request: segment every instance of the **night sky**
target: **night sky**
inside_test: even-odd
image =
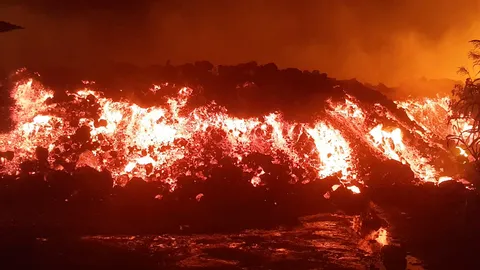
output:
[[[303,69],[317,69],[334,77],[345,78],[357,78],[364,81],[394,84],[407,79],[425,76],[431,78],[455,77],[456,68],[467,63],[466,57],[469,47],[468,40],[480,38],[480,0],[367,0],[363,1],[351,0],[189,0],[134,0],[113,1],[77,0],[62,1],[46,0],[2,0],[0,6],[0,19],[22,26],[27,29],[0,34],[0,68],[7,69],[21,65],[38,66],[66,66],[86,68],[117,62],[126,62],[138,65],[164,64],[169,58],[174,65],[199,60],[208,60],[216,64],[234,64],[254,60],[260,63],[275,62],[281,67],[295,67]]]

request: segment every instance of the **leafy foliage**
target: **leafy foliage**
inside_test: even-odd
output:
[[[450,104],[451,113],[449,120],[453,127],[454,134],[447,136],[447,141],[460,146],[470,153],[478,163],[480,160],[480,77],[480,40],[473,40],[469,42],[473,45],[473,49],[468,54],[469,58],[472,62],[472,68],[470,71],[465,67],[460,67],[458,73],[466,77],[464,84],[457,84],[452,91],[453,98]]]

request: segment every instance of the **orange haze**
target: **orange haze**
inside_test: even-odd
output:
[[[467,63],[466,54],[469,48],[468,40],[480,37],[480,0],[390,0],[340,1],[300,0],[262,0],[223,1],[219,0],[163,1],[146,0],[124,1],[120,5],[104,4],[100,1],[84,1],[20,0],[16,1],[3,1],[0,5],[0,19],[24,26],[25,30],[7,33],[0,35],[0,67],[7,69],[21,65],[62,65],[87,68],[101,63],[120,62],[130,62],[139,65],[158,63],[162,64],[169,59],[175,64],[197,60],[208,60],[217,64],[232,64],[254,60],[260,63],[275,62],[281,67],[293,66],[303,69],[317,69],[339,78],[354,78],[374,83],[381,81],[391,85],[406,80],[420,77],[457,79],[456,68]]]

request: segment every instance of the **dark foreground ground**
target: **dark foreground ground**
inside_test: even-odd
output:
[[[447,181],[437,186],[432,184],[416,185],[409,181],[401,181],[400,174],[396,173],[369,182],[369,187],[363,187],[361,194],[355,194],[344,188],[339,188],[328,197],[322,196],[331,186],[327,179],[306,185],[247,189],[243,190],[230,182],[215,187],[221,196],[205,192],[205,199],[195,200],[186,195],[198,193],[184,187],[159,201],[148,195],[151,189],[146,183],[132,181],[140,185],[115,191],[116,196],[100,197],[87,193],[77,198],[70,196],[67,201],[44,198],[52,188],[43,190],[30,181],[26,188],[23,181],[7,182],[2,198],[0,237],[0,269],[262,269],[423,269],[480,269],[477,253],[480,247],[480,197],[477,191],[468,189],[461,183]],[[383,227],[388,231],[388,245],[382,247],[371,234]],[[420,258],[421,264],[407,266],[406,258]]]
[[[358,232],[359,218],[354,216],[329,214],[323,214],[303,218],[298,226],[289,229],[283,228],[268,230],[248,230],[234,234],[154,235],[135,236],[131,235],[103,236],[91,236],[72,239],[29,239],[28,243],[20,241],[12,243],[1,252],[3,269],[60,269],[381,269],[382,265],[379,253],[381,245],[374,241],[369,241],[368,236],[361,236]]]
[[[184,228],[170,233],[80,234],[67,230],[41,236],[28,229],[3,229],[0,238],[0,269],[212,269],[480,269],[477,253],[480,241],[479,228],[478,194],[452,182],[439,187],[427,186],[402,186],[378,188],[375,193],[363,195],[372,197],[366,211],[351,214],[335,211],[301,217],[296,224],[291,223],[287,226],[272,226],[262,229],[246,229],[235,232],[197,232]],[[388,245],[384,246],[378,243],[372,234],[381,226],[388,230]]]
[[[244,230],[238,233],[182,233],[130,235],[104,235],[74,236],[68,232],[50,237],[35,237],[17,232],[3,234],[1,243],[0,258],[1,269],[180,269],[479,269],[476,252],[479,238],[469,214],[448,200],[434,201],[439,194],[425,197],[424,203],[416,203],[417,211],[404,212],[407,204],[386,204],[382,207],[372,202],[369,206],[372,214],[377,215],[378,219],[367,218],[364,214],[358,215],[326,213],[299,218],[299,224],[271,229],[254,229]],[[383,246],[375,240],[374,231],[367,228],[378,228],[371,222],[387,224],[389,246]],[[413,199],[417,194],[410,189],[409,195]],[[417,190],[420,195],[425,191]],[[398,196],[403,192],[400,188]]]
[[[477,257],[480,243],[480,227],[479,196],[477,191],[465,189],[462,184],[450,181],[437,186],[431,185],[396,187],[394,193],[391,187],[385,189],[385,192],[375,192],[372,199],[378,203],[374,207],[383,220],[388,220],[390,234],[396,237],[396,241],[400,242],[406,251],[423,260],[426,269],[480,269],[480,262]]]

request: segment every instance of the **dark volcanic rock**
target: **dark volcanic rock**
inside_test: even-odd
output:
[[[405,250],[403,248],[391,245],[387,245],[382,248],[381,254],[382,252],[382,258],[384,266],[389,270],[405,270],[407,266],[407,262],[406,258],[407,254]]]

